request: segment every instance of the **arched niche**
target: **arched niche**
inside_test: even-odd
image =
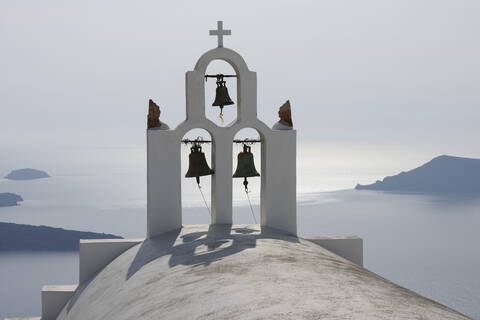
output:
[[[238,113],[238,101],[237,97],[238,87],[238,82],[236,77],[225,77],[224,79],[230,97],[234,104],[224,106],[223,111],[223,122],[219,116],[220,112],[220,107],[212,105],[216,97],[216,78],[208,78],[205,82],[205,117],[221,128],[222,127],[231,126],[236,122]],[[235,69],[227,62],[220,59],[210,61],[205,74],[212,75],[220,74],[229,75],[237,75]]]
[[[212,123],[205,115],[206,102],[205,101],[205,74],[209,65],[212,61],[221,60],[227,62],[234,70],[237,77],[236,95],[237,115],[236,121],[225,126],[228,127],[243,121],[253,121],[257,119],[257,84],[256,73],[249,70],[245,62],[241,56],[233,50],[225,48],[216,48],[205,53],[197,62],[193,71],[186,72],[186,98],[187,118],[186,122],[199,122],[197,121]],[[211,105],[210,100],[207,105]]]
[[[247,146],[249,146],[253,155],[254,165],[256,170],[261,176],[247,178],[248,182],[248,198],[243,184],[244,178],[232,178],[232,194],[233,206],[232,215],[233,224],[260,224],[261,218],[260,201],[261,203],[262,169],[262,143],[250,143],[246,142]],[[236,170],[238,163],[238,154],[243,152],[243,143],[236,142],[236,140],[258,140],[263,141],[262,136],[259,131],[254,128],[246,127],[237,131],[233,138],[232,167],[232,177]],[[252,217],[252,209],[253,213],[255,218]]]
[[[187,224],[211,224],[212,192],[212,175],[200,177],[200,191],[195,178],[186,178],[185,176],[189,167],[189,157],[193,144],[189,143],[178,142],[181,143],[180,157],[181,167],[181,193],[182,221]],[[202,128],[194,128],[185,133],[181,140],[194,140],[200,137],[204,141],[213,141],[212,135],[206,130]],[[213,169],[212,160],[212,143],[199,143],[205,156],[208,166]]]

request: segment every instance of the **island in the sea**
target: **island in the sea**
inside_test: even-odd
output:
[[[377,190],[403,192],[436,193],[461,193],[480,194],[480,159],[465,158],[443,155],[431,160],[418,168],[392,176],[385,177],[382,182],[381,180],[369,185],[362,185],[358,184],[354,189],[361,190]]]
[[[9,223],[0,222],[0,252],[3,251],[75,251],[79,249],[79,239],[121,239],[122,237],[110,234],[68,230],[60,228],[56,228],[45,226],[37,226],[21,224]]]
[[[23,198],[19,195],[12,193],[0,193],[0,207],[17,206],[19,201],[20,202],[23,201]]]
[[[30,180],[37,179],[46,178],[50,177],[47,172],[40,170],[29,168],[26,168],[22,169],[14,170],[4,177],[4,178],[12,180]]]

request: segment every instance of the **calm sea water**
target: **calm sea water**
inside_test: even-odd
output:
[[[480,249],[477,229],[480,225],[480,197],[397,194],[356,190],[328,191],[351,188],[357,183],[368,183],[387,175],[418,166],[436,155],[418,152],[415,157],[403,150],[378,152],[379,148],[345,148],[310,145],[300,145],[298,153],[298,226],[300,235],[358,235],[364,239],[364,261],[367,268],[397,283],[464,313],[476,319],[480,319],[480,279],[477,274],[480,269]],[[143,237],[145,233],[146,180],[145,175],[145,149],[133,147],[128,148],[75,149],[53,150],[48,153],[24,152],[22,160],[14,155],[0,159],[0,168],[6,173],[14,168],[31,167],[47,170],[53,178],[31,181],[16,181],[0,180],[0,192],[17,192],[26,199],[18,207],[0,208],[0,221],[55,226],[73,229],[112,233],[128,237]],[[7,316],[40,315],[40,291],[43,284],[76,284],[78,276],[78,257],[76,253],[34,252],[0,253],[0,319]],[[184,179],[182,187],[184,223],[209,223],[209,214],[193,181]],[[234,223],[254,223],[239,181],[234,188]],[[259,182],[252,179],[251,184],[255,213],[258,221]],[[209,179],[202,179],[203,190],[209,200]],[[186,160],[182,168],[186,172]]]

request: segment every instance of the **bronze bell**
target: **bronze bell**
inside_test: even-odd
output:
[[[244,144],[243,147],[243,151],[238,154],[237,168],[234,174],[233,173],[233,178],[244,178],[243,184],[248,192],[248,184],[247,177],[253,177],[260,176],[255,167],[253,155],[251,152],[251,147]]]
[[[217,79],[216,84],[217,84],[215,101],[213,102],[212,106],[219,106],[222,114],[223,110],[224,105],[231,105],[235,103],[231,100],[231,99],[228,93],[228,90],[226,86],[226,82],[223,80],[223,76],[217,76]]]
[[[189,168],[185,176],[186,177],[195,177],[198,185],[200,182],[200,176],[212,175],[214,172],[208,165],[206,160],[205,155],[202,151],[201,146],[196,144],[191,148],[191,152],[189,156]]]

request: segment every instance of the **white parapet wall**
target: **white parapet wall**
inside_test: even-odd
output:
[[[79,283],[81,284],[87,280],[102,269],[123,252],[137,244],[141,243],[145,239],[99,239],[97,240],[80,240],[79,251]]]
[[[329,237],[325,236],[320,236],[316,237],[309,237],[303,238],[315,243],[336,254],[341,257],[350,261],[358,265],[363,267],[363,240],[357,236],[333,236]]]
[[[122,253],[137,244],[141,243],[145,239],[90,239],[86,240],[80,240],[79,249],[79,283],[81,284],[97,273]],[[79,285],[75,284],[73,285],[47,285],[42,288],[41,296],[42,304],[42,317],[36,317],[5,318],[5,320],[55,320],[62,309],[74,294]]]
[[[62,309],[69,300],[73,295],[78,286],[79,285],[47,285],[43,286],[41,294],[42,306],[42,313],[41,320],[55,320]]]

